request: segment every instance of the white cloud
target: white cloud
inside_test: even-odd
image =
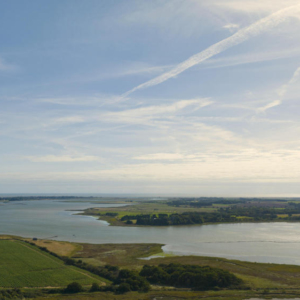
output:
[[[231,32],[235,31],[241,27],[239,26],[241,25],[237,24],[230,23],[223,26],[224,29],[227,29]]]
[[[203,51],[199,53],[194,55],[188,59],[178,65],[169,71],[164,73],[163,74],[136,87],[123,94],[123,98],[138,90],[143,89],[160,84],[171,78],[176,76],[188,69],[222,52],[247,40],[275,27],[286,20],[288,16],[289,17],[293,16],[300,17],[300,4],[294,6],[285,8],[262,19],[247,27],[240,30],[233,35],[209,47]]]

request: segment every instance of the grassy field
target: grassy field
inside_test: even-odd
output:
[[[25,239],[28,241],[35,244],[40,247],[44,247],[48,249],[50,252],[54,252],[60,256],[66,256],[70,257],[71,256],[82,249],[82,246],[78,244],[74,243],[66,242],[51,240],[38,240],[34,241],[31,239]]]
[[[90,274],[89,273],[66,265],[60,260],[24,242],[16,240],[0,240],[0,286],[4,288],[19,287],[50,287],[65,286],[71,282],[76,281],[84,285],[89,285],[95,282],[102,284],[100,278]]]

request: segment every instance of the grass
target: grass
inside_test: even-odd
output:
[[[0,286],[4,288],[39,287],[56,287],[65,286],[71,282],[76,281],[84,285],[89,285],[96,281],[97,281],[101,284],[102,282],[100,278],[92,275],[85,271],[80,270],[73,267],[67,266],[60,260],[48,254],[43,252],[36,248],[21,241],[13,240],[0,240]]]
[[[280,218],[287,218],[288,216],[288,214],[277,214],[277,217]]]
[[[73,256],[73,258],[77,258],[87,263],[94,265],[104,265],[108,264],[133,269],[139,268],[143,264],[144,260],[140,260],[139,258],[151,256],[162,252],[160,244],[99,244],[82,244],[82,249]]]
[[[255,219],[253,217],[243,216],[237,216],[236,218],[240,220],[250,220]]]
[[[59,255],[60,256],[66,256],[70,257],[80,250],[82,246],[78,244],[68,242],[64,242],[52,240],[40,240],[34,241],[31,239],[26,239],[31,242],[35,244],[40,247],[44,247],[46,248],[50,251]]]

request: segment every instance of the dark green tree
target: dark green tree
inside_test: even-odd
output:
[[[66,293],[78,293],[83,291],[83,288],[81,284],[77,282],[73,282],[69,284],[65,290]]]

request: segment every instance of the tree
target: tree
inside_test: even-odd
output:
[[[117,291],[119,293],[125,293],[131,291],[130,285],[128,283],[124,283],[124,282],[122,283],[118,286]]]
[[[98,283],[93,283],[90,289],[90,292],[95,292],[100,290],[100,287]]]
[[[78,293],[83,291],[83,288],[81,284],[77,282],[73,282],[69,284],[65,290],[65,292],[70,293]]]

